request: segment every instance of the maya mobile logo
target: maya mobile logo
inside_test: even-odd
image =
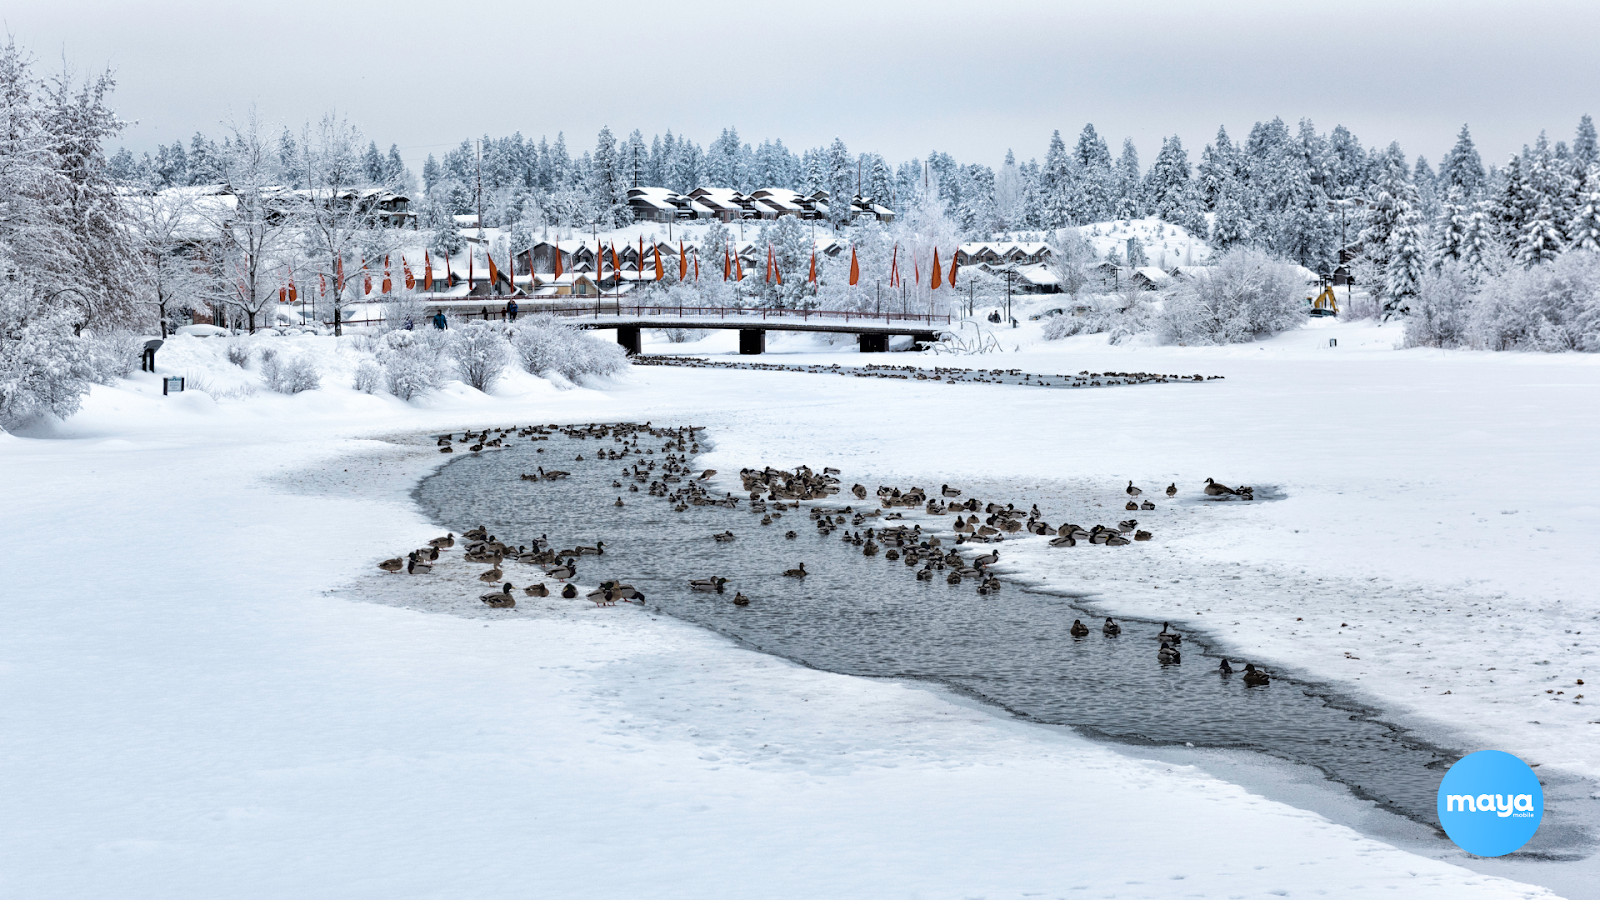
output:
[[[1538,829],[1543,813],[1542,788],[1533,770],[1514,755],[1498,751],[1480,751],[1468,755],[1455,763],[1442,780],[1437,797],[1437,810],[1441,824],[1452,841],[1470,854],[1487,857],[1504,856],[1524,846]]]

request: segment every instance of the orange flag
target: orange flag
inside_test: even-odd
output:
[[[601,281],[604,277],[603,272],[605,261],[605,250],[597,245],[596,266],[596,282]]]
[[[742,282],[743,278],[742,267],[742,258],[737,254],[733,254],[733,259],[735,270],[736,281]]]
[[[287,290],[286,286],[280,286],[279,293],[279,302],[282,303],[287,302]]]
[[[898,250],[898,245],[896,244],[893,249],[891,270],[890,277],[890,286],[895,287],[899,286],[900,279],[899,277],[897,260]]]
[[[362,266],[363,284],[363,289],[364,295],[370,295],[372,288],[372,279],[370,271],[366,263],[364,261]]]
[[[694,261],[694,277],[697,284],[700,276],[699,270],[698,259],[698,252]]]
[[[811,257],[810,262],[808,282],[815,284],[817,280],[816,271],[816,264],[815,249],[813,246],[813,251]]]
[[[728,280],[731,273],[731,263],[729,249],[725,242],[724,251],[724,262],[723,281]]]
[[[402,266],[404,278],[404,285],[407,290],[414,290],[415,286],[415,280],[413,272],[409,267],[408,261],[402,255]]]
[[[423,284],[425,291],[431,292],[433,289],[433,279],[431,261],[431,254],[425,250],[425,263]]]
[[[658,244],[655,248],[655,280],[658,282],[662,280],[664,276],[660,248]]]
[[[773,262],[773,269],[776,283],[781,286],[782,284],[782,275],[780,266],[778,265],[774,255]],[[770,245],[769,247],[769,253],[772,252]]]
[[[621,268],[617,252],[613,243],[610,249],[611,259],[611,264],[613,268],[614,277],[615,276],[620,278]]]
[[[555,252],[554,276],[557,280],[561,277],[563,269],[562,268],[561,253],[559,245],[559,240],[553,245]]]
[[[774,265],[773,249],[769,243],[769,254],[766,267],[765,280],[768,284],[772,281]]]
[[[491,289],[495,285],[499,277],[499,271],[492,257],[492,253],[486,250],[486,258],[489,269],[489,278],[491,285]]]
[[[860,272],[856,249],[852,244],[851,253],[852,253],[849,279],[849,283],[852,287],[857,284],[860,276]]]
[[[935,247],[932,266],[931,281],[931,289],[937,290],[942,284],[942,276],[937,247]]]
[[[958,266],[958,258],[952,257],[948,279],[949,285],[953,287],[956,285]]]
[[[684,242],[680,240],[679,265],[679,280],[683,281],[687,280],[687,270],[688,262],[684,246]]]
[[[920,286],[920,262],[914,247],[913,252],[914,282]]]
[[[445,256],[446,270],[446,287],[453,287],[454,279],[450,256],[447,252]]]
[[[392,290],[392,282],[390,266],[390,258],[386,254],[385,263],[384,276],[382,282],[382,294],[389,294]]]
[[[297,292],[295,282],[291,273],[288,288],[288,298],[291,303],[297,302]]]

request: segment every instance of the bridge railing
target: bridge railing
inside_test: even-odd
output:
[[[553,315],[559,318],[586,319],[636,319],[657,317],[738,319],[752,322],[785,321],[892,322],[904,322],[930,325],[951,323],[951,316],[932,314],[779,308],[703,307],[681,306],[624,306],[612,304],[604,307],[581,308],[573,307],[545,309],[530,305],[519,309],[518,316]],[[508,314],[504,307],[473,310],[463,307],[451,308],[450,313],[457,319],[508,320]],[[342,325],[351,326],[382,324],[385,320],[381,318],[342,319]],[[334,321],[327,319],[323,324],[331,327]],[[428,324],[425,320],[414,324],[418,326]]]

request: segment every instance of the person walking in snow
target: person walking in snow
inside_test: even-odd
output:
[[[514,299],[510,299],[506,306],[506,314],[508,321],[515,323],[518,312],[518,305]]]
[[[442,310],[436,313],[432,320],[434,327],[439,330],[447,330],[448,326],[447,320]]]

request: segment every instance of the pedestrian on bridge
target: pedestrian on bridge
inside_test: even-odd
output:
[[[506,306],[506,316],[508,320],[513,323],[516,321],[518,310],[518,305],[514,299],[510,299]]]

